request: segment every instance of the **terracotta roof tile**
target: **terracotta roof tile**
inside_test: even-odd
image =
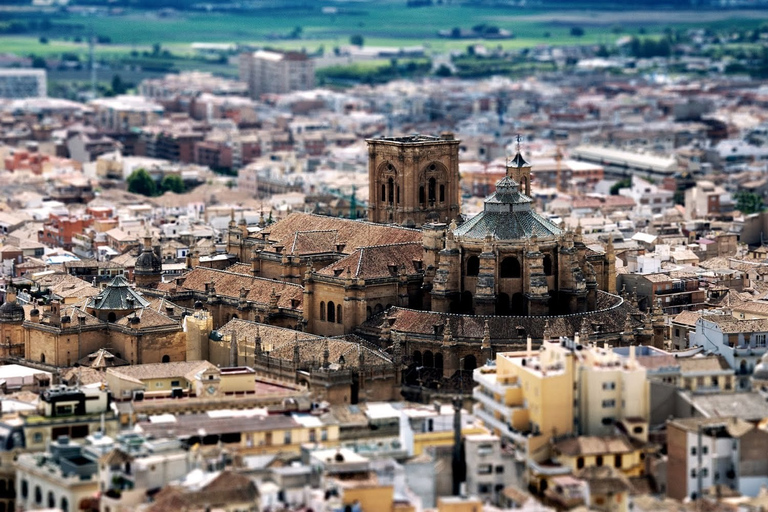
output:
[[[422,241],[422,235],[419,230],[355,220],[339,218],[296,212],[270,226],[264,230],[268,235],[268,240],[275,243],[279,243],[287,247],[292,244],[297,232],[316,231],[335,231],[337,243],[344,244],[345,248],[343,252],[349,253],[358,247],[410,241]]]
[[[352,277],[368,279],[397,276],[399,270],[390,271],[390,265],[395,265],[398,269],[403,265],[407,274],[412,275],[416,273],[413,262],[421,259],[423,252],[422,242],[407,242],[402,243],[363,247],[356,249],[353,253],[322,269],[318,273],[322,275],[337,276],[337,275],[346,276],[348,268]]]
[[[300,285],[292,284],[274,280],[203,267],[197,267],[185,275],[181,287],[185,289],[204,293],[206,289],[206,283],[212,282],[217,294],[228,297],[239,298],[241,289],[249,290],[246,296],[246,300],[265,305],[269,305],[273,289],[278,296],[278,307],[302,311],[303,294],[304,288]],[[292,299],[296,305],[292,305]]]

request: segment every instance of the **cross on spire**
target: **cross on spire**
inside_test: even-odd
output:
[[[516,148],[517,153],[521,152],[520,151],[521,137],[519,133],[518,133],[516,137],[516,143],[517,141]]]

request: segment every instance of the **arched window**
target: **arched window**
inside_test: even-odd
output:
[[[445,200],[445,185],[441,184],[439,188],[439,200],[442,204]]]
[[[162,359],[162,363],[169,363],[170,361],[170,357],[167,355],[163,355]]]
[[[376,304],[373,311],[374,313],[374,315],[378,315],[379,313],[383,312],[384,309],[382,305],[379,303],[380,304]]]
[[[320,304],[320,319],[321,321],[325,321],[326,319],[326,306],[324,301],[321,301]]]
[[[45,354],[43,353],[41,353],[40,360],[41,363],[45,363],[46,361]]]
[[[393,178],[389,178],[388,181],[388,201],[391,205],[394,201],[394,182]]]
[[[108,322],[112,323],[116,321],[116,315],[114,312],[110,312],[108,315],[107,320],[108,318]]]
[[[425,191],[423,186],[420,186],[419,189],[419,203],[422,205],[424,205],[426,201],[425,196]]]
[[[418,366],[422,366],[422,355],[420,351],[416,350],[417,351],[414,351],[412,356],[414,364],[418,367]],[[25,483],[24,481],[23,484]]]
[[[429,368],[433,368],[434,366],[434,356],[432,352],[430,351],[425,351],[423,355],[423,366]]]
[[[49,491],[48,494],[48,507],[50,508],[54,508],[56,505],[54,493],[51,491]]]
[[[479,274],[479,270],[480,264],[478,256],[472,256],[467,259],[467,264],[466,276],[476,276]]]
[[[335,304],[331,301],[329,301],[327,307],[327,318],[328,322],[334,323],[335,322],[336,314]]]
[[[501,261],[500,270],[500,277],[505,278],[517,278],[521,277],[521,267],[519,262],[516,257],[508,257]]]
[[[436,182],[435,178],[430,178],[428,182],[428,197],[430,204],[433,204],[436,200]]]
[[[396,193],[396,198],[395,200],[398,205],[400,202],[400,190],[399,185],[395,187]]]
[[[336,310],[336,322],[340,324],[342,323],[342,304],[338,304]]]
[[[21,495],[23,499],[27,499],[28,495],[29,489],[28,481],[26,479],[22,479],[21,484]]]
[[[464,358],[464,365],[463,369],[466,371],[472,371],[477,368],[477,361],[475,356],[473,355],[469,355]]]
[[[61,499],[60,508],[61,508],[63,512],[69,512],[69,508],[68,501],[66,497],[62,497]]]
[[[434,357],[434,362],[435,368],[441,372],[443,371],[444,364],[443,357],[442,353],[436,353]]]
[[[373,316],[373,312],[371,307],[367,305],[366,310],[366,318],[369,319]]]
[[[552,275],[552,258],[549,254],[545,254],[543,260],[543,270],[545,275],[550,276]]]
[[[386,201],[386,185],[382,184],[381,187],[381,201],[384,202]]]
[[[36,504],[41,505],[43,500],[42,494],[42,490],[38,484],[36,487],[35,485],[35,490],[34,495]]]

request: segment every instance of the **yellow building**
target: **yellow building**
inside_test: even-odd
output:
[[[540,352],[534,353],[530,347],[532,341],[528,338],[528,351],[497,354],[495,365],[482,367],[474,371],[474,379],[479,385],[472,391],[477,403],[473,412],[494,434],[513,440],[528,458],[535,457],[539,450],[546,447],[551,436],[572,433],[574,426],[573,398],[574,388],[574,357],[572,351],[561,349],[559,343],[545,342]]]
[[[642,446],[623,437],[609,437],[582,436],[563,440],[553,446],[553,460],[563,466],[568,468],[574,474],[586,467],[598,467],[609,466],[618,470],[627,477],[643,476],[645,472],[645,455],[646,451]]]
[[[534,353],[530,347],[530,338],[527,351],[497,354],[495,365],[487,365],[474,371],[474,379],[479,385],[472,393],[477,402],[474,414],[497,435],[511,439],[529,460],[542,461],[549,457],[549,441],[552,437],[570,434],[595,435],[610,435],[617,424],[623,424],[633,437],[643,440],[647,439],[647,424],[649,412],[649,388],[645,369],[637,363],[631,346],[629,358],[623,358],[607,346],[601,347],[581,343],[578,337],[574,340],[564,339],[559,342],[545,341],[540,351]]]

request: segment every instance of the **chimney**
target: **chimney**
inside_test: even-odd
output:
[[[636,347],[633,343],[629,348],[629,357],[630,361],[634,362],[636,359]]]
[[[530,335],[529,335],[526,340],[526,357],[532,357],[532,339]]]

